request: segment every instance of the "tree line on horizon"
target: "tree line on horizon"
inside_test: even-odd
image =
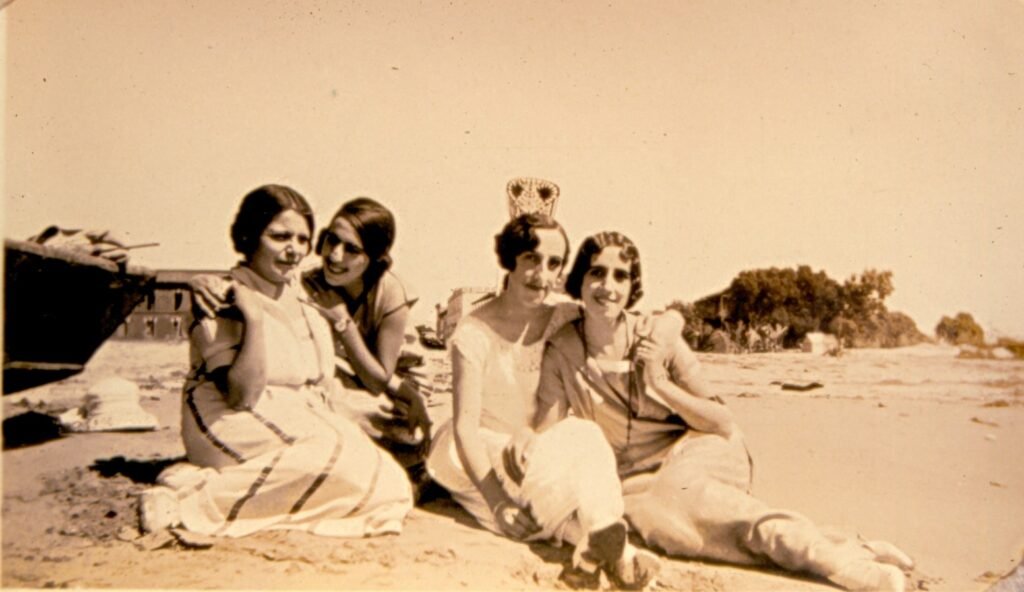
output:
[[[844,347],[901,347],[929,341],[909,316],[901,312],[888,310],[884,300],[894,292],[893,272],[867,269],[860,274],[854,274],[841,283],[831,278],[823,271],[813,271],[807,264],[793,268],[772,268],[741,271],[725,290],[690,303],[676,300],[667,307],[680,311],[686,320],[684,336],[693,348],[699,350],[712,349],[712,340],[726,336],[750,350],[753,343],[764,344],[767,340],[773,347],[797,347],[808,333],[821,332],[834,335]],[[939,324],[955,334],[974,340],[982,331],[968,314],[963,313],[946,325]]]

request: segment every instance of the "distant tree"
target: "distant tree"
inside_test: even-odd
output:
[[[943,316],[935,329],[936,337],[954,345],[966,344],[978,346],[984,345],[984,332],[969,313],[960,312],[953,318]]]
[[[842,311],[845,316],[854,319],[864,319],[882,313],[885,309],[883,302],[893,291],[892,272],[867,269],[859,276],[853,275],[842,285]]]
[[[733,323],[741,321],[755,325],[768,324],[777,322],[791,327],[792,333],[801,337],[808,332],[823,330],[839,312],[841,305],[839,284],[830,278],[823,271],[815,272],[808,266],[804,265],[797,268],[772,268],[741,272],[734,280],[727,291],[733,306],[728,320]]]
[[[881,347],[904,347],[928,341],[928,337],[919,330],[912,318],[902,312],[892,311],[886,311],[886,318],[884,338]]]
[[[703,334],[697,319],[728,332],[743,326],[758,328],[769,326],[786,327],[784,343],[787,347],[795,346],[808,332],[823,331],[837,335],[846,347],[892,347],[917,343],[927,339],[908,316],[887,310],[883,301],[894,292],[893,272],[868,269],[858,275],[853,275],[840,285],[823,271],[816,272],[804,264],[794,268],[771,268],[741,271],[723,292],[703,298],[690,305],[678,304],[687,308],[683,313],[693,331],[688,338]]]

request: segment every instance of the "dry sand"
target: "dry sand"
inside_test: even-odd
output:
[[[896,543],[918,560],[911,590],[984,590],[1021,560],[1024,544],[1024,362],[955,359],[956,349],[924,346],[904,350],[854,350],[839,358],[796,353],[701,356],[706,372],[738,416],[755,460],[755,493],[773,505],[800,511],[823,524]],[[189,541],[137,534],[134,496],[164,463],[184,455],[177,433],[180,384],[186,368],[187,345],[111,341],[98,352],[82,376],[3,398],[4,418],[35,407],[50,412],[75,405],[88,383],[114,374],[135,381],[142,389],[144,407],[157,415],[164,427],[156,432],[75,434],[43,444],[3,452],[2,587],[429,589],[507,589],[566,588],[557,576],[569,558],[568,549],[511,542],[477,528],[449,498],[434,497],[410,514],[402,536],[340,541],[297,533],[266,533],[238,540]],[[654,588],[692,590],[830,590],[828,583],[765,569],[744,569],[692,561],[668,560]],[[785,391],[774,383],[822,383],[824,387],[805,392]],[[428,366],[444,384],[443,352],[428,356]],[[450,393],[435,394],[437,415],[445,414]]]

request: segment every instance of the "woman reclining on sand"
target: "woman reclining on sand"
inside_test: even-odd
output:
[[[391,211],[372,199],[362,197],[348,201],[339,208],[328,227],[319,233],[316,249],[322,260],[321,266],[302,274],[302,285],[311,300],[332,323],[334,348],[338,359],[336,373],[342,387],[340,400],[364,429],[410,471],[417,483],[423,475],[422,465],[429,442],[430,424],[422,392],[426,387],[413,372],[396,369],[411,308],[418,300],[391,270],[390,250],[395,239],[395,222]],[[193,279],[192,285],[196,303],[204,314],[211,315],[226,306],[224,295],[225,285],[216,276],[204,275]],[[393,406],[389,413],[383,413],[378,395],[385,392]]]
[[[567,320],[566,313],[575,314],[575,305],[555,307],[544,301],[563,269],[569,250],[564,230],[548,216],[529,214],[512,219],[495,239],[500,265],[507,271],[505,291],[462,319],[451,339],[454,400],[454,419],[439,430],[427,462],[430,474],[486,529],[514,538],[537,540],[553,538],[577,545],[572,564],[593,578],[603,569],[620,587],[641,588],[657,570],[657,560],[651,553],[637,551],[627,543],[620,486],[611,449],[594,423],[570,417],[535,439],[529,469],[513,481],[503,469],[502,450],[517,431],[528,427],[536,405],[536,391],[545,340]]]
[[[543,437],[545,427],[570,414],[597,422],[614,451],[623,485],[626,518],[647,544],[674,556],[698,558],[748,565],[771,563],[788,570],[810,572],[851,590],[904,590],[904,569],[912,568],[911,558],[884,541],[863,544],[851,538],[823,534],[810,520],[797,513],[772,508],[749,494],[753,469],[741,433],[727,407],[711,394],[699,371],[699,362],[681,338],[681,327],[675,314],[650,317],[625,312],[642,296],[639,255],[633,242],[619,233],[605,232],[587,238],[580,247],[565,285],[568,293],[582,302],[583,315],[554,334],[544,356],[535,424]],[[526,437],[506,454],[513,474],[525,465],[527,474],[534,463],[532,445]]]
[[[191,370],[183,392],[182,435],[189,464],[173,465],[160,476],[161,485],[144,493],[140,507],[143,529],[150,532],[178,524],[201,534],[238,537],[262,530],[295,529],[328,536],[357,537],[401,531],[403,520],[412,507],[412,490],[403,469],[370,439],[351,418],[333,412],[329,406],[334,362],[330,328],[319,312],[307,303],[294,281],[300,261],[309,253],[314,222],[307,200],[289,187],[266,185],[246,194],[231,229],[233,244],[244,260],[232,270],[226,298],[232,305],[195,324],[190,333]]]

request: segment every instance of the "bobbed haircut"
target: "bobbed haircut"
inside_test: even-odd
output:
[[[567,260],[569,255],[568,237],[562,226],[550,216],[535,213],[521,215],[513,219],[505,225],[500,233],[495,236],[495,248],[501,267],[510,272],[515,270],[517,257],[521,254],[535,250],[539,243],[536,231],[540,229],[555,229],[559,231],[566,244],[563,260]]]
[[[587,237],[580,246],[565,284],[565,291],[575,299],[579,300],[582,296],[581,292],[584,276],[592,268],[594,257],[598,255],[607,247],[621,247],[620,256],[623,262],[629,264],[630,272],[630,291],[624,308],[629,309],[640,299],[643,294],[641,279],[641,269],[638,249],[630,239],[620,233],[612,231],[606,231]]]
[[[362,242],[364,251],[371,261],[364,275],[364,284],[371,285],[391,266],[392,260],[389,253],[396,237],[396,226],[393,214],[387,207],[368,197],[357,197],[343,204],[331,219],[331,224],[340,217],[350,223]],[[316,251],[322,255],[327,230],[323,230],[318,237]]]
[[[311,235],[315,227],[314,217],[311,207],[304,197],[292,188],[281,185],[268,184],[254,189],[244,197],[231,227],[231,237],[235,251],[243,255],[246,261],[250,260],[258,248],[261,235],[274,218],[286,210],[296,211],[305,219]],[[306,254],[310,251],[308,246]]]

